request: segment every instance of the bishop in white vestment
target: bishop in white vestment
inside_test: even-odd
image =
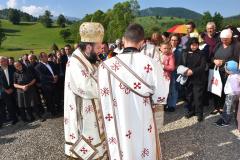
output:
[[[81,42],[85,42],[84,47],[76,49],[71,57],[68,62],[66,68],[65,86],[64,105],[64,120],[65,142],[65,154],[70,157],[87,160],[98,159],[107,159],[107,153],[104,134],[103,129],[103,125],[102,119],[99,113],[99,104],[97,91],[96,70],[96,66],[92,63],[91,54],[94,50],[94,43],[97,43],[102,40],[104,31],[102,26],[98,23],[84,23],[80,26]],[[89,55],[86,53],[89,52]]]
[[[148,56],[141,54],[138,50],[144,37],[144,32],[142,27],[136,24],[132,24],[127,29],[124,36],[124,42],[125,48],[122,54],[105,61],[100,66],[98,72],[99,94],[100,92],[101,105],[105,128],[110,160],[157,160],[161,159],[161,154],[159,137],[157,131],[155,118],[153,112],[154,108],[154,104],[165,104],[167,98],[169,87],[163,76],[163,69],[161,65]]]

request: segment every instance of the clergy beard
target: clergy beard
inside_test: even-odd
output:
[[[95,64],[97,61],[97,57],[96,53],[92,52],[91,52],[89,56],[86,57],[91,64]]]

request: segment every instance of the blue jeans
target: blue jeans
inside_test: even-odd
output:
[[[222,119],[223,119],[225,123],[230,123],[232,117],[233,111],[234,108],[237,107],[238,101],[239,96],[237,95],[226,95],[225,102],[223,109]]]
[[[176,82],[176,74],[172,74],[172,75],[169,88],[169,92],[167,102],[168,107],[172,107],[176,108],[176,106],[178,98],[178,94],[179,86],[180,84]]]

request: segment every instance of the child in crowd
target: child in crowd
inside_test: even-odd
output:
[[[224,89],[224,92],[226,96],[225,101],[224,107],[223,109],[223,113],[221,117],[218,121],[215,122],[217,126],[221,126],[222,127],[227,126],[230,124],[232,117],[233,109],[237,108],[240,92],[240,74],[238,67],[238,63],[232,60],[233,61],[228,61],[225,65],[225,69],[227,74],[229,75],[226,82]]]
[[[205,73],[206,64],[206,60],[203,53],[199,49],[199,42],[197,38],[190,38],[187,43],[187,47],[185,51],[183,52],[180,64],[181,65],[188,68],[185,73],[185,74],[188,78],[186,84],[185,83],[186,89],[186,98],[187,102],[190,106],[188,113],[185,118],[192,118],[190,117],[197,115],[198,117],[197,121],[198,120],[199,122],[203,120],[203,98],[207,81],[207,77]]]
[[[160,60],[163,66],[164,72],[164,77],[168,80],[170,81],[172,72],[175,70],[175,59],[173,53],[172,53],[170,44],[168,42],[164,42],[160,44]],[[167,111],[173,112],[175,109],[176,104],[172,104],[171,101],[171,95],[175,86],[176,85],[171,84],[171,82],[170,82],[169,95],[168,94],[167,107],[164,109]]]

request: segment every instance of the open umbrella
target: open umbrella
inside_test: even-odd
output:
[[[176,25],[167,30],[167,32],[174,33],[181,33],[186,34],[187,32],[187,30],[186,25],[182,24],[183,25]]]

